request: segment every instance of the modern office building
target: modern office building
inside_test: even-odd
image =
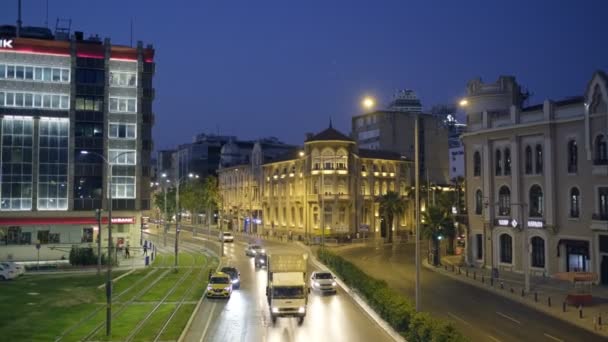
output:
[[[153,98],[154,49],[139,42],[133,47],[112,44],[110,39],[84,38],[82,32],[53,34],[46,28],[21,28],[19,38],[13,26],[2,26],[0,32],[4,43],[0,48],[0,164],[2,172],[0,176],[0,259],[28,260],[36,258],[34,244],[41,243],[40,259],[59,259],[67,256],[66,248],[49,248],[94,243],[97,233],[95,209],[103,209],[104,233],[107,222],[108,194],[113,193],[113,235],[115,244],[139,244],[141,211],[149,209],[150,153],[153,147],[151,130],[154,120],[152,109]],[[107,180],[112,177],[111,190]],[[105,235],[101,241],[107,246]]]
[[[428,181],[434,184],[445,185],[449,184],[450,167],[448,155],[448,129],[444,122],[444,118],[440,116],[421,112],[423,107],[413,91],[403,91],[398,93],[387,109],[379,110],[352,117],[352,136],[361,149],[382,150],[397,153],[409,159],[414,160],[415,119],[419,118],[419,129],[420,175],[424,183]]]
[[[523,106],[525,97],[514,77],[502,76],[494,83],[485,83],[476,78],[467,84],[467,132],[463,136],[466,160],[466,179],[469,225],[467,261],[480,267],[503,269],[521,272],[528,268],[533,275],[551,275],[557,272],[582,271],[597,273],[601,282],[608,285],[608,75],[599,70],[590,79],[582,95],[559,101],[546,100],[538,105]]]
[[[360,149],[354,140],[331,127],[315,135],[309,133],[303,147],[295,148],[283,155],[269,160],[262,145],[257,143],[253,149],[248,163],[223,167],[219,171],[219,185],[223,200],[222,212],[233,228],[239,230],[248,230],[252,221],[251,231],[261,233],[271,232],[281,234],[291,233],[295,236],[319,236],[324,225],[330,235],[360,234],[386,236],[387,228],[379,214],[377,196],[393,190],[403,195],[409,194],[411,161],[404,159],[397,153],[378,150]],[[395,230],[400,233],[411,229],[412,216],[409,212],[395,220]]]

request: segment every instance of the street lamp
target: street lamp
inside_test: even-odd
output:
[[[164,205],[164,207],[163,226],[164,236],[164,247],[166,247],[167,241],[167,230],[168,230],[166,221],[167,217],[167,194],[166,189],[170,181],[169,179],[165,179],[165,181],[163,184]],[[162,172],[161,177],[161,178],[166,178],[167,174]]]
[[[460,107],[464,107],[468,106],[468,100],[465,98],[464,98],[459,101],[459,105]]]
[[[370,110],[375,106],[375,101],[372,97],[366,96],[362,101],[362,105],[365,109]]]
[[[90,154],[95,155],[103,160],[109,170],[107,174],[108,176],[108,189],[109,187],[108,198],[109,201],[108,208],[108,264],[106,282],[106,299],[107,303],[106,318],[106,335],[111,336],[111,315],[112,293],[112,280],[111,276],[112,268],[112,195],[112,175],[113,163],[121,156],[133,152],[127,151],[118,154],[113,159],[109,161],[101,154],[85,150],[82,150],[79,154],[86,155]]]
[[[185,180],[189,178],[197,178],[198,180],[199,176],[192,173],[188,173],[190,174],[184,176],[180,178],[176,181],[176,224],[175,247],[175,257],[174,268],[177,269],[178,263],[178,246],[180,227],[181,215],[181,211],[179,205],[179,195],[180,183]]]

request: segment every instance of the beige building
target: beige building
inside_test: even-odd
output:
[[[528,263],[532,274],[545,275],[569,271],[587,271],[599,274],[601,283],[608,284],[608,109],[608,78],[604,72],[596,72],[581,96],[559,101],[545,100],[542,104],[526,107],[522,106],[524,95],[513,77],[500,77],[496,83],[484,83],[479,79],[469,81],[467,88],[467,108],[468,131],[463,137],[465,148],[467,199],[469,211],[468,262],[483,267],[522,271],[524,263]]]
[[[378,196],[393,190],[405,195],[409,192],[411,162],[392,152],[359,149],[354,141],[347,136],[334,129],[331,127],[315,135],[308,136],[303,146],[272,160],[264,160],[264,152],[258,143],[253,149],[249,164],[219,169],[219,185],[223,200],[223,213],[237,230],[249,230],[260,233],[275,232],[281,234],[291,232],[296,236],[311,236],[320,235],[324,224],[328,235],[365,234],[385,236],[387,230],[378,214],[378,205],[374,199]],[[394,230],[399,231],[410,230],[409,219],[412,215],[408,213],[396,220]]]

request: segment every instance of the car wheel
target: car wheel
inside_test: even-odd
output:
[[[276,324],[277,318],[276,316],[272,315],[271,314],[271,319],[273,324]]]
[[[299,317],[298,320],[298,325],[302,325],[304,321],[304,317]]]

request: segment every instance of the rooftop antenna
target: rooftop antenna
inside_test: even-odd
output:
[[[20,37],[20,33],[22,24],[22,4],[21,0],[18,0],[18,14],[16,32],[16,37]]]

